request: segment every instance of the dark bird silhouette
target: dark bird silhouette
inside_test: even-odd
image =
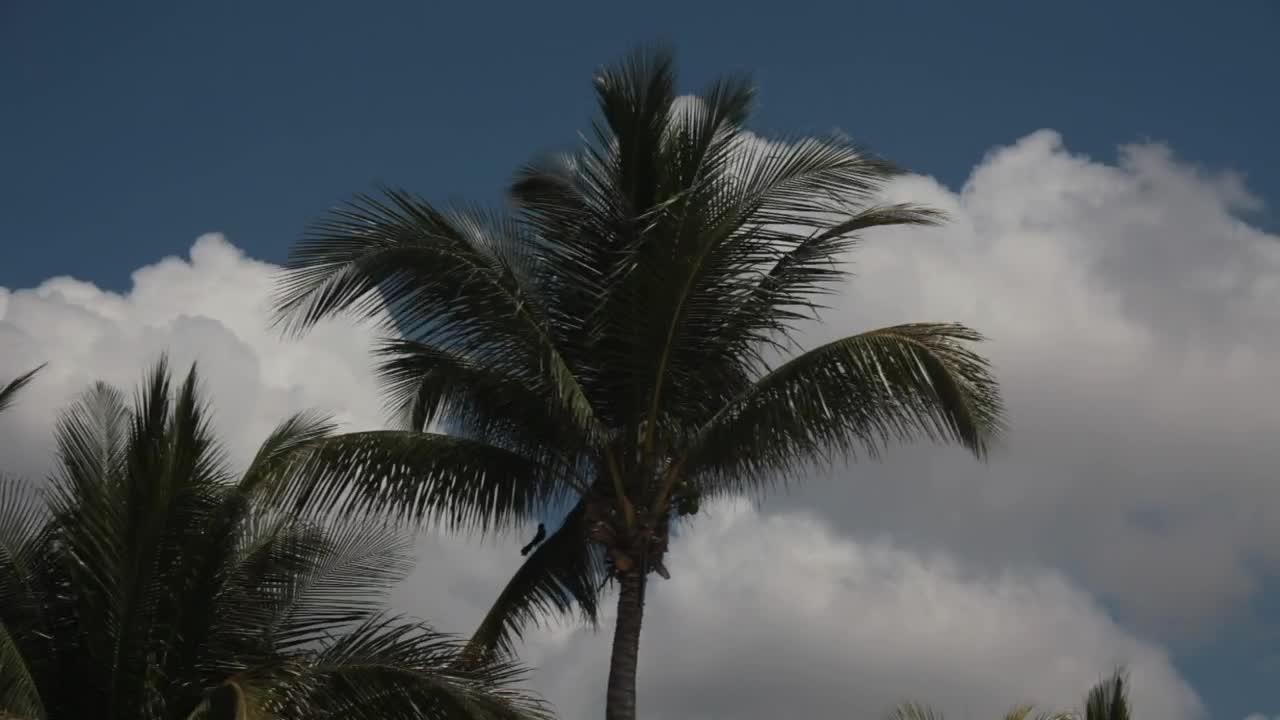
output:
[[[533,539],[521,549],[521,555],[526,556],[539,544],[542,542],[546,535],[545,524],[539,523],[536,533]]]

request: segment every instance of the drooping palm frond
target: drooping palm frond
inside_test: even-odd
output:
[[[251,493],[261,490],[263,484],[270,484],[272,479],[288,472],[302,450],[316,442],[333,435],[338,427],[331,417],[311,411],[303,411],[290,417],[278,425],[262,444],[241,479],[240,488],[242,492]]]
[[[519,369],[502,362],[477,363],[448,350],[411,340],[386,340],[375,351],[380,360],[375,369],[391,408],[407,419],[408,430],[432,431],[439,422],[447,424],[443,431],[519,453],[543,464],[564,464],[590,445],[591,438],[578,433],[572,418],[565,415],[563,406],[528,382]]]
[[[517,642],[523,638],[525,627],[535,625],[548,617],[558,617],[577,611],[594,627],[598,616],[598,595],[605,577],[603,564],[596,549],[588,545],[585,504],[581,500],[568,514],[559,528],[548,536],[528,557],[505,586],[471,637],[466,656],[471,659],[486,657],[495,652],[514,656]]]
[[[539,720],[552,717],[545,703],[511,688],[524,676],[524,670],[512,661],[495,660],[462,668],[455,663],[463,644],[420,623],[390,616],[372,616],[348,632],[311,652],[293,658],[287,667],[279,666],[243,674],[238,681],[238,697],[256,696],[263,709],[274,717],[291,720],[402,720],[467,718],[477,720]],[[281,691],[280,675],[289,675],[288,690]]]
[[[0,622],[0,718],[21,718],[25,720],[43,720],[46,716],[38,685],[26,658],[4,622]]]
[[[528,253],[521,245],[528,242],[506,223],[465,212],[443,212],[403,191],[386,190],[385,201],[363,195],[314,226],[308,237],[296,246],[282,274],[276,303],[278,323],[299,332],[330,316],[349,312],[361,317],[377,317],[389,309],[394,327],[407,327],[412,336],[478,362],[509,362],[518,357],[527,373],[527,381],[545,388],[548,395],[557,399],[582,432],[594,432],[593,410],[573,373],[555,345],[528,280]]]
[[[889,720],[943,720],[943,716],[928,706],[919,703],[911,702],[907,702],[899,705],[892,710],[888,715]]]
[[[892,710],[886,717],[890,720],[943,720],[943,715],[927,705],[911,702],[901,704]],[[1002,720],[1073,720],[1074,716],[1071,712],[1037,711],[1033,705],[1024,704],[1015,706],[1005,713]]]
[[[43,364],[18,377],[6,384],[0,387],[0,412],[4,411],[10,407],[21,390],[32,381],[35,377],[45,366]]]

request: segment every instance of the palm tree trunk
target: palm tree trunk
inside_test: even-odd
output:
[[[612,650],[606,705],[606,720],[636,720],[636,684],[638,651],[644,608],[646,577],[644,572],[630,571],[619,576],[620,591],[617,608],[617,615]]]

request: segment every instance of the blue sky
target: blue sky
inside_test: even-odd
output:
[[[1242,216],[1254,227],[1273,233],[1280,229],[1280,145],[1273,134],[1279,125],[1280,5],[1268,0],[1098,3],[956,2],[844,3],[642,3],[623,8],[601,3],[272,2],[268,3],[65,3],[10,0],[0,14],[0,191],[2,195],[0,287],[27,288],[55,275],[70,275],[114,291],[128,288],[131,271],[167,255],[186,253],[196,236],[218,230],[255,258],[279,262],[303,226],[335,202],[379,182],[405,186],[431,198],[495,201],[515,165],[540,150],[569,146],[591,113],[590,70],[619,56],[637,41],[665,39],[678,48],[685,86],[692,90],[723,70],[751,70],[762,89],[756,128],[765,131],[842,131],[907,166],[957,190],[988,151],[1045,127],[1059,131],[1071,151],[1112,163],[1121,144],[1151,140],[1167,144],[1184,162],[1214,170],[1236,170],[1265,205]],[[1196,641],[1172,640],[1177,662],[1216,718],[1236,720],[1261,709],[1279,713],[1280,589],[1268,581],[1252,607]]]
[[[974,2],[715,4],[644,3],[641,13],[594,3],[368,3],[65,3],[13,0],[0,23],[0,83],[8,110],[0,115],[1,192],[7,201],[0,236],[26,249],[0,269],[0,285],[21,287],[58,270],[120,288],[132,269],[210,229],[222,230],[257,257],[280,259],[301,227],[331,203],[378,181],[403,184],[431,198],[495,199],[515,164],[537,150],[569,144],[590,113],[589,71],[639,41],[666,38],[678,47],[689,88],[725,70],[750,69],[762,88],[759,127],[787,132],[838,128],[909,167],[957,185],[988,149],[1045,126],[1058,129],[1076,152],[1110,158],[1118,144],[1149,138],[1167,142],[1186,158],[1209,167],[1240,169],[1262,197],[1280,197],[1280,147],[1271,135],[1280,112],[1280,98],[1268,90],[1280,61],[1278,8],[1268,0],[1237,0],[1217,6],[1186,2],[1071,3]]]

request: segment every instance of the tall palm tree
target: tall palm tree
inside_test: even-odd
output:
[[[308,474],[317,483],[297,492],[315,507],[390,508],[409,518],[487,531],[548,519],[554,531],[529,555],[476,633],[472,651],[509,650],[525,624],[545,614],[578,608],[594,619],[602,580],[612,578],[620,586],[605,715],[612,720],[634,719],[636,664],[648,573],[667,574],[664,561],[673,517],[696,514],[701,498],[762,491],[834,456],[874,455],[889,442],[928,439],[955,442],[982,456],[1001,426],[1000,394],[986,362],[969,347],[980,335],[957,324],[907,324],[858,333],[777,364],[772,359],[793,349],[792,334],[847,277],[839,262],[865,229],[938,223],[940,213],[914,204],[878,204],[876,194],[895,169],[839,137],[766,142],[745,130],[755,92],[747,77],[725,78],[694,99],[678,98],[670,53],[644,50],[596,74],[594,85],[601,117],[576,153],[539,158],[520,169],[510,189],[515,213],[439,208],[402,190],[388,189],[337,207],[293,248],[275,297],[278,323],[297,333],[334,314],[390,318],[378,368],[393,405],[409,412],[410,429],[353,434],[327,444],[314,461],[334,472]]]
[[[1087,694],[1083,712],[1063,711],[1037,712],[1032,704],[1016,706],[1005,714],[1004,720],[1083,720],[1130,720],[1131,710],[1127,694],[1128,679],[1123,669],[1117,669],[1111,676],[1095,685]],[[903,703],[889,714],[889,720],[943,720],[943,716],[928,706],[916,703]]]
[[[462,644],[419,623],[380,612],[383,592],[408,570],[407,541],[369,523],[305,521],[265,505],[260,491],[290,471],[294,450],[334,430],[325,419],[308,413],[291,417],[270,435],[242,475],[232,476],[209,430],[194,371],[172,392],[166,364],[162,360],[148,376],[130,410],[119,391],[98,384],[63,415],[57,430],[57,471],[41,491],[8,479],[0,484],[0,718],[39,720],[94,718],[160,720],[191,718],[227,719],[420,718],[487,720],[547,717],[540,703],[512,688],[521,668],[504,660],[461,667],[457,660]]]

